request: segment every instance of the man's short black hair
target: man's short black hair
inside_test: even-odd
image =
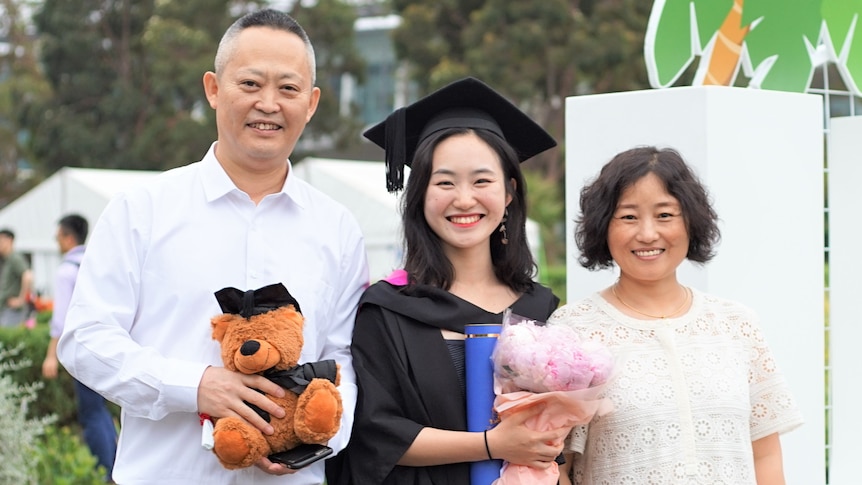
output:
[[[70,214],[61,218],[58,223],[63,233],[73,235],[78,245],[84,244],[88,234],[88,221],[83,217],[77,214]]]

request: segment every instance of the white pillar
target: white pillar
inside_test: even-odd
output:
[[[566,103],[566,124],[567,299],[571,302],[610,284],[616,277],[613,271],[588,272],[577,263],[578,252],[573,240],[581,186],[618,152],[641,144],[676,148],[708,186],[721,221],[722,239],[716,258],[702,268],[685,262],[679,273],[682,282],[713,294],[742,302],[758,312],[767,339],[805,417],[806,425],[782,437],[787,484],[809,485],[825,483],[824,432],[824,326],[823,121],[821,97],[813,95],[749,89],[705,86],[570,97]]]
[[[829,312],[830,334],[830,354],[832,395],[830,471],[830,485],[848,485],[860,483],[859,461],[862,456],[862,386],[859,381],[862,370],[862,306],[860,306],[862,261],[859,256],[859,245],[862,240],[862,225],[859,220],[860,202],[860,186],[862,182],[862,116],[830,119],[828,188],[829,211],[829,264],[830,286]]]

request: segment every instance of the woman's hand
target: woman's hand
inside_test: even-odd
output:
[[[571,427],[564,427],[546,431],[537,431],[526,427],[526,421],[543,411],[544,405],[540,404],[508,416],[493,429],[488,432],[488,443],[493,458],[505,460],[513,464],[524,465],[539,469],[547,469],[562,451],[565,438],[570,431]]]

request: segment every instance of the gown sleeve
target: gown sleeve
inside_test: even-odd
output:
[[[361,309],[357,317],[352,349],[359,388],[356,416],[351,440],[350,465],[354,483],[382,483],[412,443],[423,427],[405,416],[401,409],[407,409],[410,404],[405,402],[399,390],[403,382],[409,379],[405,350],[398,326],[391,314],[387,315],[380,307],[365,304]]]

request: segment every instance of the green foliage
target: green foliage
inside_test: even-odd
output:
[[[105,468],[97,465],[97,460],[89,451],[85,444],[81,440],[77,432],[66,426],[47,426],[35,455],[35,470],[39,485],[95,485],[104,484]]]
[[[317,111],[304,132],[303,140],[331,140],[338,149],[346,148],[359,141],[362,124],[358,117],[358,107],[351,105],[349,113],[341,114],[341,103],[338,96],[342,75],[349,74],[361,84],[363,80],[365,67],[364,62],[354,44],[354,26],[357,16],[355,9],[343,0],[317,0],[313,6],[303,6],[304,2],[295,2],[290,13],[301,24],[308,34],[314,46],[317,68],[317,84],[321,89],[321,95]],[[292,160],[300,160],[304,154],[293,155]]]
[[[23,326],[8,328],[0,328],[0,349],[15,345],[18,365],[3,369],[2,378],[18,388],[29,389],[31,399],[22,410],[31,422],[42,423],[50,421],[51,425],[45,427],[41,437],[33,440],[27,452],[30,476],[36,476],[35,480],[4,482],[0,477],[0,485],[8,483],[30,483],[42,485],[83,485],[104,483],[104,468],[95,469],[97,462],[81,439],[74,396],[74,382],[71,376],[61,368],[58,377],[52,380],[44,380],[41,375],[41,366],[50,339],[48,326],[51,312],[47,311],[37,315],[35,328],[29,329]],[[109,407],[116,419],[120,409],[111,403]],[[0,422],[0,435],[10,426],[4,422]],[[3,394],[3,381],[0,379],[0,402]],[[0,436],[0,450],[5,438]],[[6,416],[5,409],[0,409]]]
[[[40,72],[37,55],[37,42],[28,33],[27,24],[24,18],[24,11],[32,5],[22,0],[0,0],[0,10],[3,14],[0,24],[0,35],[5,46],[0,51],[0,207],[4,206],[35,185],[36,180],[23,177],[18,165],[32,160],[32,154],[28,151],[27,141],[32,134],[21,121],[30,105],[50,95],[50,88]]]
[[[525,181],[527,186],[527,195],[528,217],[537,222],[540,229],[546,263],[550,265],[555,265],[565,261],[566,242],[565,237],[565,202],[563,191],[562,182],[543,178],[541,174],[534,170],[524,170]]]
[[[42,47],[42,61],[52,94],[29,105],[22,117],[25,129],[37,134],[27,144],[46,176],[64,166],[160,170],[180,166],[199,159],[216,137],[215,118],[203,91],[202,75],[213,68],[213,60],[222,33],[238,16],[269,2],[233,0],[185,0],[181,2],[162,0],[119,0],[108,2],[97,0],[45,0],[34,17]],[[353,8],[340,0],[319,0],[313,8],[296,1],[292,13],[311,35],[318,57],[318,78],[323,92],[319,109],[307,131],[307,138],[333,140],[339,147],[359,139],[360,126],[351,113],[343,117],[336,93],[342,75],[348,73],[361,80],[362,61],[353,46],[353,24],[357,16]]]
[[[42,383],[36,382],[26,385],[20,385],[9,376],[9,372],[31,364],[19,356],[21,346],[10,348],[0,345],[0,460],[4,464],[0,469],[0,485],[36,484],[32,456],[36,453],[37,437],[42,433],[45,426],[51,422],[51,416],[36,419],[28,417],[28,406],[37,399],[36,392]]]
[[[9,370],[7,374],[15,383],[26,386],[31,385],[38,385],[37,398],[28,405],[28,416],[35,418],[46,416],[55,416],[59,425],[68,425],[76,423],[76,405],[74,397],[74,383],[72,377],[61,368],[57,379],[43,380],[41,373],[41,365],[44,359],[49,339],[47,322],[43,320],[51,313],[47,313],[40,317],[36,327],[30,330],[24,327],[0,328],[0,345],[9,348],[14,346],[20,349],[20,357],[29,364],[16,369]]]
[[[42,62],[53,91],[53,97],[35,105],[27,112],[26,125],[40,136],[31,138],[31,147],[47,175],[64,166],[135,169],[164,169],[186,164],[199,158],[215,137],[214,121],[203,93],[201,76],[211,66],[221,31],[233,20],[228,11],[230,0],[192,0],[180,2],[118,0],[110,2],[95,0],[45,0],[34,17],[42,47]]]
[[[395,9],[404,19],[393,35],[397,56],[411,65],[411,78],[419,85],[422,92],[428,92],[465,75],[474,75],[486,80],[528,109],[541,124],[557,135],[562,134],[562,120],[554,117],[563,110],[562,101],[565,97],[587,92],[606,92],[646,88],[648,84],[642,59],[643,35],[652,3],[644,0],[622,0],[610,2],[574,2],[563,0],[549,0],[541,2],[513,2],[506,0],[488,0],[419,2],[393,1]]]
[[[543,284],[551,288],[555,295],[561,299],[560,305],[566,304],[567,298],[567,283],[566,268],[565,264],[558,264],[560,265],[549,266],[542,280]]]

